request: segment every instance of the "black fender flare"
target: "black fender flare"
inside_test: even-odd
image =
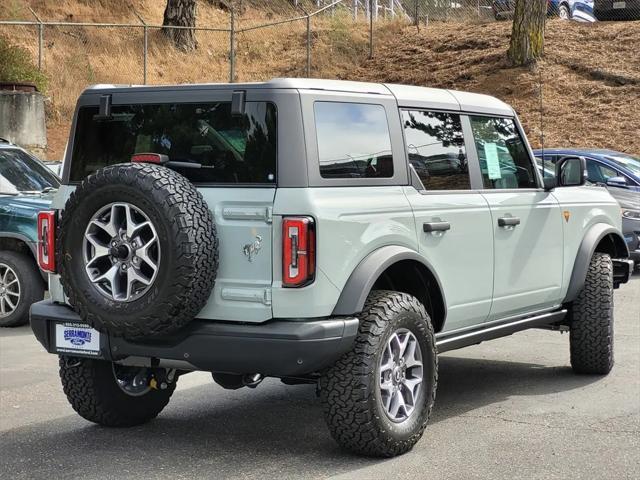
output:
[[[412,260],[422,264],[431,272],[437,283],[443,300],[445,316],[447,311],[445,293],[439,278],[434,269],[423,256],[411,249],[403,246],[392,245],[382,247],[368,254],[357,266],[351,274],[344,287],[333,311],[333,315],[352,315],[362,311],[367,297],[376,281],[387,268],[396,263],[403,260]]]
[[[616,258],[624,258],[628,257],[628,250],[625,242],[618,229],[608,224],[602,223],[598,223],[591,226],[584,236],[577,253],[572,272],[566,296],[563,302],[570,302],[574,300],[583,287],[585,282],[590,261],[600,241],[610,234],[613,238],[616,251],[612,256]]]
[[[9,232],[0,231],[0,238],[9,238],[23,242],[28,248],[31,253],[37,262],[37,241],[35,242],[31,240],[25,235],[19,233]]]

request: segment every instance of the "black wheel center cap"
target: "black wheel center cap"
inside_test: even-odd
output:
[[[115,258],[119,260],[125,260],[129,257],[130,251],[129,247],[127,245],[121,244],[119,245],[111,248],[110,250],[110,254]]]

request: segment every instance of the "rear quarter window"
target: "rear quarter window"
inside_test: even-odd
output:
[[[341,102],[315,102],[314,109],[320,170],[322,178],[392,178],[394,173],[390,134],[385,110],[382,105]]]
[[[231,102],[193,104],[147,104],[113,105],[111,117],[104,119],[99,117],[97,105],[79,109],[69,181],[78,182],[98,169],[110,165],[129,162],[135,153],[157,153],[167,155],[170,160],[190,164],[195,168],[176,168],[193,183],[218,184],[276,184],[276,141],[277,117],[275,104],[265,102],[247,102],[244,115],[231,115]]]

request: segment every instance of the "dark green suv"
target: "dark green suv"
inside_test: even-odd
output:
[[[8,142],[0,140],[0,326],[5,327],[22,325],[28,321],[29,307],[33,302],[42,300],[45,288],[45,283],[36,261],[37,229],[37,212],[50,207],[52,193],[59,187],[59,178],[41,162],[21,148]]]

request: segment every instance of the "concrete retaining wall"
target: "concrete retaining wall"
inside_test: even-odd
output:
[[[0,136],[32,152],[41,158],[45,159],[45,150],[47,145],[46,134],[44,98],[40,92],[28,92],[0,90]]]

